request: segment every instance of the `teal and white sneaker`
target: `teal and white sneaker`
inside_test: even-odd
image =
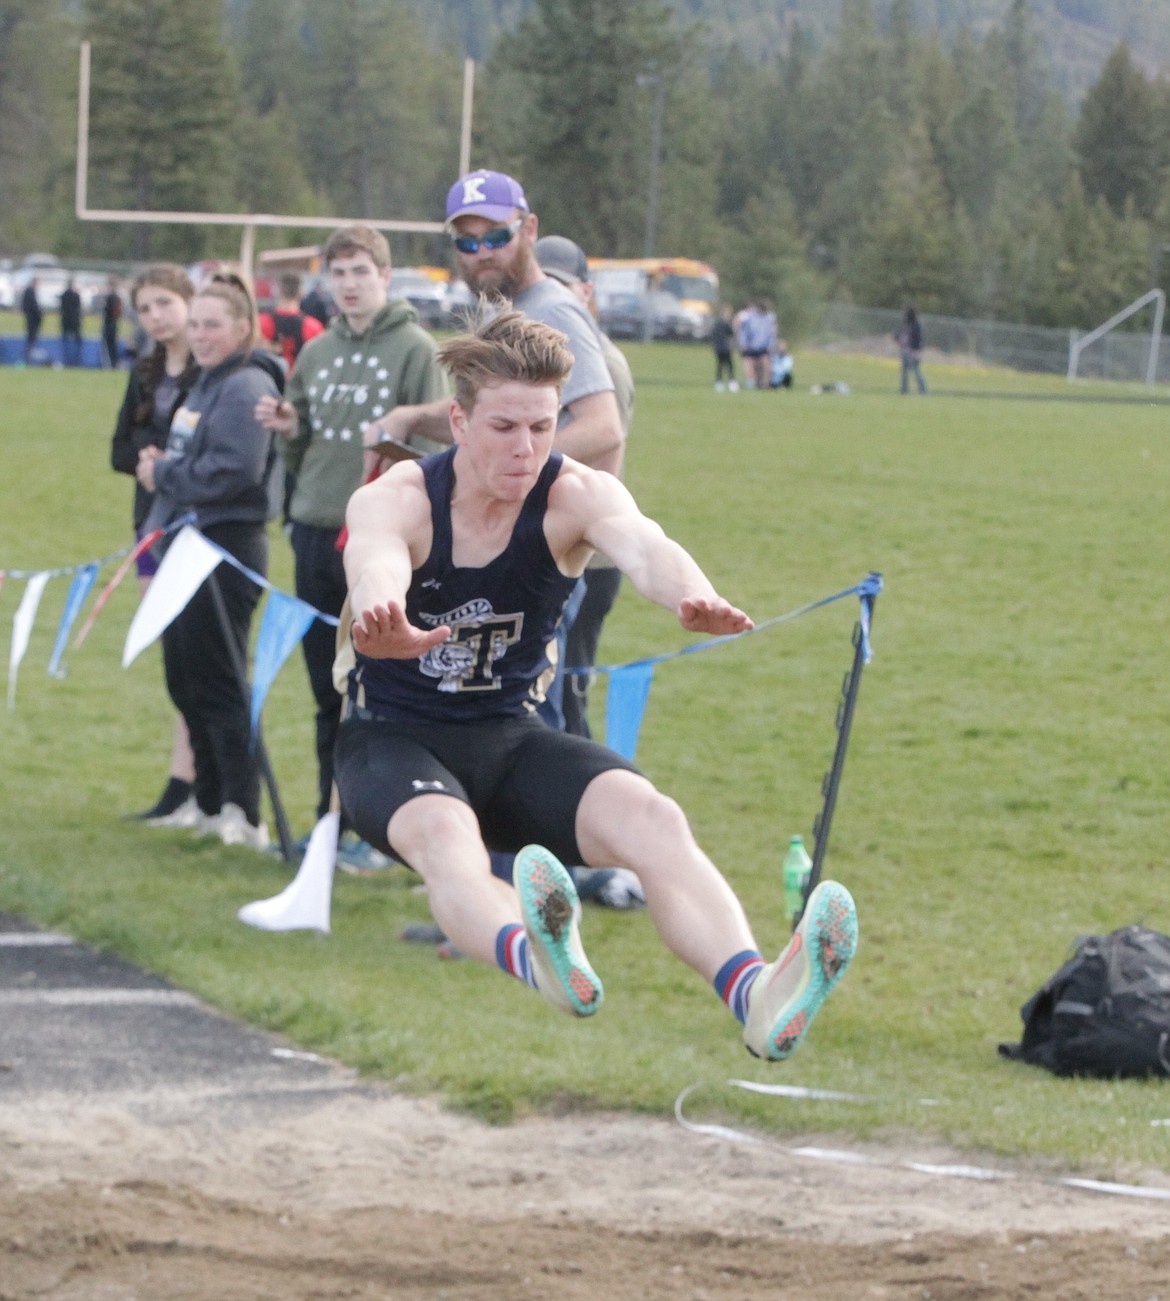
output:
[[[744,1033],[744,1044],[753,1055],[770,1060],[784,1060],[796,1050],[821,1006],[845,973],[857,949],[858,925],[855,904],[848,890],[838,882],[824,881],[812,892],[797,930],[775,962],[761,971],[751,989]]]
[[[569,873],[550,852],[539,846],[531,845],[521,850],[515,859],[514,880],[529,945],[529,953],[539,990],[554,1006],[575,1016],[591,1016],[600,1008],[604,995],[601,981],[591,967],[582,947],[579,935],[581,906]]]

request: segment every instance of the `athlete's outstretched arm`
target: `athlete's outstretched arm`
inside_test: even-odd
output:
[[[352,636],[356,651],[372,658],[416,658],[447,639],[451,631],[445,626],[426,631],[409,623],[404,610],[413,568],[411,550],[412,531],[429,524],[429,507],[419,471],[413,464],[402,464],[386,475],[352,494],[347,510],[348,541],[343,555],[353,615]]]
[[[574,505],[583,512],[585,541],[608,556],[624,572],[642,595],[676,614],[682,626],[690,631],[720,635],[744,631],[754,626],[749,616],[721,597],[689,553],[639,510],[632,496],[618,480],[609,475],[593,473],[581,477],[581,495],[574,494]]]

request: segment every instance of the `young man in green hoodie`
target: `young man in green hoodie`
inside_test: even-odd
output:
[[[360,224],[339,228],[326,241],[323,257],[330,289],[339,311],[328,329],[302,347],[283,399],[262,398],[255,413],[262,424],[278,433],[287,469],[296,479],[289,506],[297,596],[325,613],[339,614],[346,594],[346,579],[337,543],[349,498],[363,480],[363,431],[397,406],[424,403],[446,396],[447,385],[435,358],[435,340],[419,325],[416,310],[403,299],[389,299],[391,265],[389,245],[379,230]],[[340,718],[341,699],[332,682],[335,630],[316,619],[301,643],[316,704],[316,741],[319,777],[318,818],[327,811],[333,779],[333,749]]]

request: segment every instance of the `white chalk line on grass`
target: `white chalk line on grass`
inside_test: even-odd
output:
[[[69,936],[51,932],[5,932],[0,934],[0,947],[9,947],[13,948],[34,947],[65,946],[75,943]]]
[[[84,1006],[88,1007],[149,1005],[200,1006],[200,1002],[194,995],[178,990],[167,989],[95,988],[52,988],[46,989],[0,990],[0,1006],[58,1006],[63,1007]]]
[[[674,1105],[675,1119],[681,1127],[689,1132],[749,1146],[765,1146],[786,1155],[828,1163],[905,1170],[931,1176],[990,1182],[1022,1181],[1053,1185],[1108,1195],[1142,1199],[1170,1201],[1170,1189],[1072,1177],[1049,1179],[1020,1175],[1015,1172],[964,1164],[942,1164],[882,1158],[845,1150],[810,1146],[792,1147],[771,1143],[759,1136],[718,1124],[707,1124],[689,1120],[684,1113],[685,1102],[694,1091],[704,1086],[704,1082],[695,1082],[680,1093]],[[865,1103],[877,1100],[863,1095],[786,1085],[768,1085],[731,1078],[728,1085],[775,1096],[808,1100]],[[918,1099],[919,1105],[938,1106],[937,1100]],[[1169,1123],[1157,1120],[1150,1123],[1155,1125]]]

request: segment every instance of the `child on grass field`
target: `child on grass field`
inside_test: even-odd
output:
[[[618,754],[595,742],[548,728],[534,715],[551,668],[547,654],[563,604],[595,549],[607,554],[645,597],[675,612],[687,630],[721,636],[751,629],[752,619],[719,596],[692,558],[641,512],[619,480],[552,451],[562,384],[573,363],[560,332],[509,311],[444,344],[439,356],[453,376],[452,450],[396,466],[350,499],[345,564],[350,590],[354,658],[334,765],[342,804],[361,836],[411,865],[425,881],[435,921],[463,954],[502,968],[572,1015],[592,1016],[602,1004],[603,988],[580,943],[580,903],[562,862],[628,867],[641,880],[650,916],[667,947],[712,984],[744,1028],[744,1043],[758,1057],[781,1060],[792,1053],[855,953],[858,919],[846,888],[826,880],[810,896],[800,927],[774,964],[765,965],[737,897],[694,839],[683,811]],[[518,852],[513,888],[490,874],[488,847]]]

